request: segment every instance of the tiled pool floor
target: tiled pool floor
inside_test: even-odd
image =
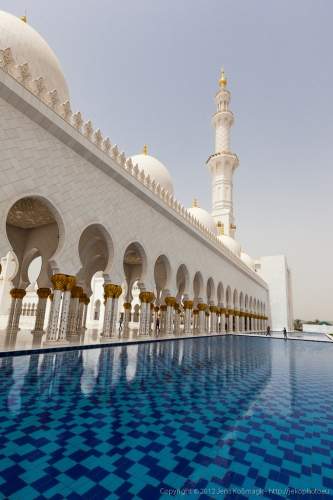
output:
[[[198,498],[202,499],[307,498],[333,499],[333,413],[332,360],[333,348],[331,344],[233,336],[222,336],[122,346],[81,351],[2,358],[0,362],[0,498],[18,499],[43,498],[62,499],[119,499]]]

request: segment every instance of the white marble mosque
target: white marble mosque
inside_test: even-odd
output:
[[[130,338],[134,329],[138,338],[149,340],[159,317],[162,337],[261,332],[270,324],[271,330],[293,329],[291,274],[285,256],[267,256],[255,261],[242,251],[235,238],[236,228],[233,203],[233,173],[239,165],[237,155],[230,151],[230,130],[235,117],[229,108],[231,97],[223,70],[215,100],[216,110],[212,120],[216,136],[215,152],[206,161],[206,175],[212,175],[212,214],[199,207],[197,202],[188,210],[175,198],[172,178],[164,164],[149,155],[145,145],[142,153],[129,157],[108,137],[83,118],[80,111],[72,113],[69,92],[64,73],[53,51],[27,21],[0,11],[0,253],[2,269],[0,280],[0,321],[6,334],[16,335],[20,328],[28,328],[33,335],[33,345],[60,346],[80,339],[88,327],[98,329],[102,343],[119,340],[117,327],[119,318],[123,318],[122,339]],[[36,283],[30,283],[29,267],[38,258],[41,266]],[[157,226],[161,237],[155,238]]]

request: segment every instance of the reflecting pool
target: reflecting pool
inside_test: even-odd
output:
[[[253,337],[225,336],[148,343],[77,351],[4,358],[0,359],[0,498],[104,499],[213,498],[326,498],[333,498],[333,413],[332,360],[333,348],[332,344]]]

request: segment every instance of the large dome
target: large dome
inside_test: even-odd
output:
[[[69,100],[69,93],[65,77],[59,62],[52,50],[40,35],[28,24],[20,19],[4,11],[0,11],[0,50],[4,50],[10,48],[14,64],[11,69],[13,72],[13,67],[27,63],[31,75],[31,79],[37,79],[42,76],[47,93],[56,89],[61,104]]]
[[[232,238],[231,237],[224,234],[223,234],[219,236],[219,238],[225,246],[226,246],[239,257],[241,256],[240,249],[240,247],[236,241]]]
[[[151,180],[155,179],[156,184],[159,183],[161,187],[164,187],[165,191],[168,191],[168,193],[174,195],[174,188],[173,184],[172,179],[168,171],[162,163],[155,158],[149,155],[144,153],[132,156],[131,158],[133,165],[138,164],[139,169],[144,171],[145,175],[149,175]]]
[[[250,268],[254,271],[255,271],[255,264],[252,258],[247,254],[241,251],[241,258],[244,263]]]
[[[217,234],[217,230],[215,222],[212,216],[205,210],[198,206],[197,207],[196,199],[194,199],[194,204],[190,209],[189,207],[188,212],[207,228],[215,234]]]

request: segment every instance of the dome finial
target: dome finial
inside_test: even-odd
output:
[[[198,208],[197,201],[196,197],[195,199],[194,197],[194,203],[192,208]]]
[[[222,74],[222,76],[219,83],[220,86],[224,85],[224,87],[227,83],[227,79],[225,77],[224,71],[224,67],[221,68]]]
[[[22,21],[26,23],[27,22],[26,13],[25,11],[25,13],[21,18]]]
[[[142,154],[146,155],[147,153],[147,147],[145,143],[144,145]]]

